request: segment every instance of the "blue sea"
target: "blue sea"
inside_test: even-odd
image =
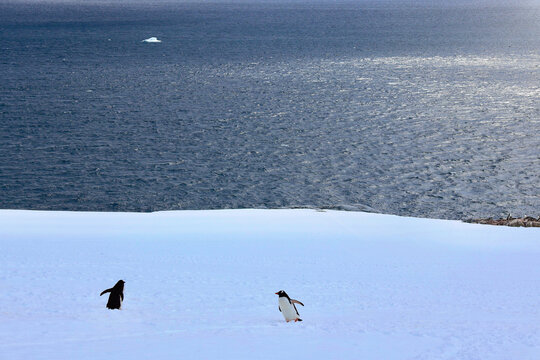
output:
[[[234,4],[95,2],[11,2],[0,2],[0,208],[105,211],[150,211],[179,209],[280,208],[307,207],[370,211],[401,215],[453,219],[507,216],[540,216],[540,6],[528,3],[439,5],[391,2]],[[155,35],[162,43],[141,42]]]

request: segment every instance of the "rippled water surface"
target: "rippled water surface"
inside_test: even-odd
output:
[[[138,211],[189,209],[308,206],[366,210],[403,215],[448,218],[540,214],[540,7],[442,8],[352,5],[129,5],[0,5],[0,208]],[[140,41],[153,35],[163,42],[151,45]]]

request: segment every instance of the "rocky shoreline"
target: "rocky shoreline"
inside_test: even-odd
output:
[[[465,220],[465,222],[470,223],[482,224],[507,226],[516,227],[540,227],[540,217],[536,218],[530,217],[529,216],[520,218],[514,218],[509,215],[507,218],[493,219],[494,218],[480,219],[473,219]]]

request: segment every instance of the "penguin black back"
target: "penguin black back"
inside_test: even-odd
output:
[[[122,301],[124,300],[124,296],[123,292],[124,288],[124,283],[126,283],[122,280],[119,280],[112,288],[104,290],[100,295],[101,296],[106,293],[110,292],[109,298],[106,306],[107,306],[108,309],[120,309],[121,307]]]

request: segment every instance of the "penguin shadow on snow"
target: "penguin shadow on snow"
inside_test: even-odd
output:
[[[124,293],[123,295],[124,285],[125,282],[123,280],[119,280],[113,287],[105,290],[99,295],[101,296],[106,293],[110,293],[106,307],[109,309],[121,309],[121,306],[124,299]]]

